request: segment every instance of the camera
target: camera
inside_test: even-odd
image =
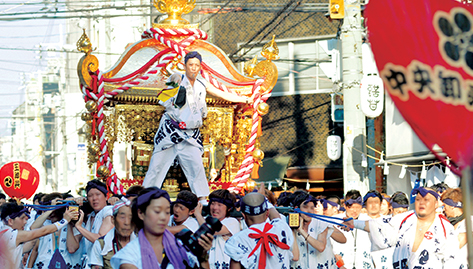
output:
[[[183,245],[188,251],[192,252],[195,256],[200,257],[202,256],[204,251],[203,248],[199,245],[198,240],[203,234],[209,234],[213,235],[217,232],[221,230],[222,224],[218,219],[208,216],[205,223],[204,222],[194,234],[189,229],[184,229],[180,232],[174,236],[181,241]]]

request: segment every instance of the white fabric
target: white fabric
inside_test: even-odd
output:
[[[221,221],[222,225],[226,227],[229,230],[230,234],[224,236],[220,235],[214,236],[214,240],[213,240],[211,249],[209,251],[209,264],[211,269],[229,268],[230,262],[230,256],[226,255],[224,251],[226,242],[228,238],[236,234],[240,231],[240,225],[237,219],[231,217],[227,217]]]
[[[110,251],[113,251],[113,241],[115,234],[115,228],[113,228],[103,237],[104,243],[104,245],[103,250],[100,243],[97,239],[94,243],[91,252],[89,255],[89,266],[94,265],[98,265],[103,267],[103,256],[107,255]],[[130,241],[135,240],[136,236],[134,232],[130,235]]]
[[[426,186],[431,187],[431,186],[439,183],[444,182],[446,176],[440,168],[434,165],[434,166],[427,171],[426,182]]]
[[[469,244],[465,244],[459,251],[455,258],[464,269],[468,268],[468,252],[467,245]],[[466,223],[465,218],[464,220],[460,221],[456,229],[457,234],[464,233],[466,233]],[[473,222],[473,218],[472,216],[472,220]]]
[[[37,213],[37,211],[33,209],[29,212],[30,217],[27,222],[24,228],[25,232],[26,231],[30,230],[31,225],[33,224],[36,219]]]
[[[355,229],[349,232],[341,231],[345,236],[347,240],[346,244],[341,244],[337,242],[330,238],[333,248],[334,254],[338,254],[342,256],[346,268],[369,269],[374,268],[374,267],[370,253],[371,253],[371,243],[370,238],[367,232],[360,230]],[[360,214],[357,220],[369,220],[370,218],[365,214]],[[336,217],[342,218],[347,217],[345,211],[344,213],[334,216]]]
[[[199,197],[205,197],[210,194],[208,185],[202,160],[202,152],[199,148],[189,144],[187,140],[184,141],[164,150],[159,150],[156,145],[151,158],[148,170],[145,177],[143,184],[144,187],[149,187],[154,186],[161,187],[163,183],[167,173],[175,158],[177,158],[187,179],[192,192],[196,194]]]
[[[330,237],[333,232],[333,226],[325,222],[316,219],[312,219],[309,225],[308,230],[308,234],[312,237],[317,239],[319,234],[322,233],[328,226],[330,230],[331,229],[327,235],[327,242],[325,250],[322,252],[320,252],[307,242],[301,234],[297,232],[295,240],[296,240],[298,245],[299,251],[299,261],[291,261],[290,267],[294,269],[314,268],[318,268],[321,266],[325,269],[329,269],[336,268],[335,262],[334,258],[332,245],[330,241]]]
[[[199,227],[199,225],[196,219],[192,217],[188,217],[182,224],[183,225],[188,228],[188,229],[194,233],[196,232]],[[177,226],[175,222],[174,221],[174,217],[172,214],[169,222],[168,225],[169,226],[174,227],[172,226]]]
[[[232,259],[241,263],[242,266],[247,269],[257,269],[260,257],[260,250],[262,246],[256,250],[252,256],[249,255],[257,245],[257,240],[249,238],[249,234],[256,233],[256,232],[250,229],[245,229],[229,239],[225,245],[225,253]],[[285,243],[291,248],[288,250],[284,250],[277,247],[270,243],[269,245],[273,254],[273,257],[266,253],[266,268],[276,269],[283,268],[288,268],[293,256],[292,251],[292,246],[294,241],[293,234],[287,223],[282,220],[277,218],[270,222],[273,226],[268,232],[277,235],[280,242]],[[255,228],[263,232],[266,222],[263,223],[251,225],[251,228]],[[230,268],[221,266],[220,268]]]
[[[420,185],[417,187],[423,187],[424,185],[423,186],[423,181],[419,178],[419,174],[417,173],[412,172],[410,171],[411,186],[412,189],[416,188],[416,184],[415,184],[417,179],[418,179],[420,180]]]
[[[112,216],[113,210],[113,206],[105,206],[104,208],[97,213],[93,212],[89,215],[88,219],[85,226],[85,229],[93,233],[98,234],[102,225],[104,219],[109,216]],[[87,255],[91,253],[92,251],[93,243],[88,240],[84,237],[83,237],[85,248],[85,254]],[[95,217],[93,224],[91,224],[91,219],[94,215]],[[88,265],[88,260],[85,260],[85,264],[87,265],[87,268],[91,268]]]
[[[54,234],[49,234],[39,238],[38,255],[34,264],[33,268],[37,268],[39,269],[43,268],[47,268],[55,251],[54,244],[55,237]],[[72,267],[80,265],[80,261],[73,260],[67,248],[67,229],[70,227],[68,226],[63,227],[58,238],[58,248],[61,255],[64,259],[66,265]],[[52,224],[50,220],[46,220],[43,225],[44,226]]]
[[[371,254],[373,261],[374,265],[377,268],[385,269],[392,268],[393,264],[392,259],[394,250],[394,246],[389,248],[383,249],[382,250],[372,251]]]
[[[409,211],[398,215],[390,219],[379,218],[369,222],[370,228],[370,237],[374,246],[378,249],[384,249],[390,247],[394,247],[393,260],[393,268],[417,268],[437,268],[453,268],[457,262],[453,259],[458,252],[458,241],[452,225],[448,221],[441,219],[437,214],[434,221],[426,233],[416,252],[412,252],[412,248],[416,236],[417,216],[413,211]]]
[[[180,84],[180,87],[186,87],[186,98],[184,106],[180,108],[174,105],[174,103],[177,97],[178,93],[176,93],[176,96],[172,97],[165,102],[160,101],[160,104],[165,107],[165,112],[178,123],[182,122],[186,123],[188,129],[193,129],[198,128],[202,126],[202,118],[205,118],[207,115],[207,110],[205,98],[206,98],[206,82],[200,79],[196,79],[193,86],[190,83],[186,75],[182,75],[183,78]]]
[[[130,264],[135,266],[139,269],[149,269],[142,267],[141,253],[141,246],[138,237],[129,243],[122,249],[113,256],[110,262],[113,269],[119,269],[121,264]],[[197,257],[190,253],[186,251],[187,257],[191,266],[198,265]],[[163,269],[174,269],[173,264],[169,263],[166,268],[160,268]]]
[[[452,172],[447,166],[446,169],[444,183],[446,184],[451,188],[455,188],[459,187],[460,181],[460,177]]]
[[[199,128],[202,124],[202,118],[206,118],[207,112],[205,99],[206,97],[206,85],[204,81],[197,79],[192,86],[187,78],[184,74],[180,85],[186,88],[186,103],[182,108],[178,108],[174,103],[177,95],[169,99],[165,102],[160,102],[166,109],[154,138],[154,150],[150,162],[149,167],[143,182],[144,187],[156,186],[161,187],[168,171],[175,158],[177,157],[190,186],[191,190],[199,197],[204,197],[209,195],[208,183],[206,177],[202,161],[203,147]],[[178,128],[173,125],[171,119],[178,123],[185,122],[187,129],[183,130]]]
[[[15,266],[15,268],[22,268],[21,262],[23,253],[23,243],[16,246],[16,241],[18,233],[18,230],[14,230],[10,227],[8,225],[4,225],[4,226],[1,231],[5,230],[6,229],[7,231],[3,233],[0,237],[0,238],[6,242],[7,242],[7,247],[11,254],[13,258],[13,262]]]

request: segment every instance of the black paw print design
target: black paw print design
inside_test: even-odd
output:
[[[449,14],[441,11],[438,16],[436,16],[436,23],[440,40],[439,49],[445,60],[454,66],[460,66],[468,72],[473,72],[473,21],[471,15],[467,13],[464,9],[455,9]]]

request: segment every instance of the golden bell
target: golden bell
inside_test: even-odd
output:
[[[100,152],[100,146],[94,143],[95,144],[91,144],[88,149],[89,150],[89,154],[90,153],[93,155],[98,154],[96,153]]]
[[[102,177],[108,177],[110,174],[110,170],[104,165],[102,165],[97,168],[97,174]]]
[[[85,105],[86,109],[91,113],[95,112],[97,109],[97,105],[95,101],[89,100],[91,101],[87,101]]]
[[[81,118],[83,121],[87,121],[92,120],[92,115],[90,113],[84,112],[81,114]]]
[[[266,103],[263,102],[261,103],[257,106],[257,111],[261,116],[266,115],[269,111],[269,105]]]
[[[257,161],[261,161],[264,157],[264,152],[260,149],[258,148],[254,150],[252,154],[253,158],[257,160]]]

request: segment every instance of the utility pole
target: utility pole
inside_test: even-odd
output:
[[[63,136],[62,143],[62,153],[63,157],[62,164],[63,164],[62,183],[63,187],[68,185],[68,167],[67,134],[66,122],[67,117],[66,106],[66,100],[65,77],[65,53],[61,53],[59,57],[59,66],[58,90],[61,97],[62,122],[61,127],[61,131]],[[59,45],[61,49],[64,48],[63,31],[63,27],[60,23],[60,40]]]
[[[360,0],[345,0],[345,15],[341,31],[342,53],[343,83],[344,107],[344,135],[345,141],[343,147],[343,174],[344,192],[354,189],[359,190],[363,196],[369,189],[369,181],[367,177],[366,169],[360,165],[362,160],[361,153],[366,154],[366,123],[365,116],[361,110],[360,93],[360,84],[362,77],[362,33],[363,29],[362,24]]]

